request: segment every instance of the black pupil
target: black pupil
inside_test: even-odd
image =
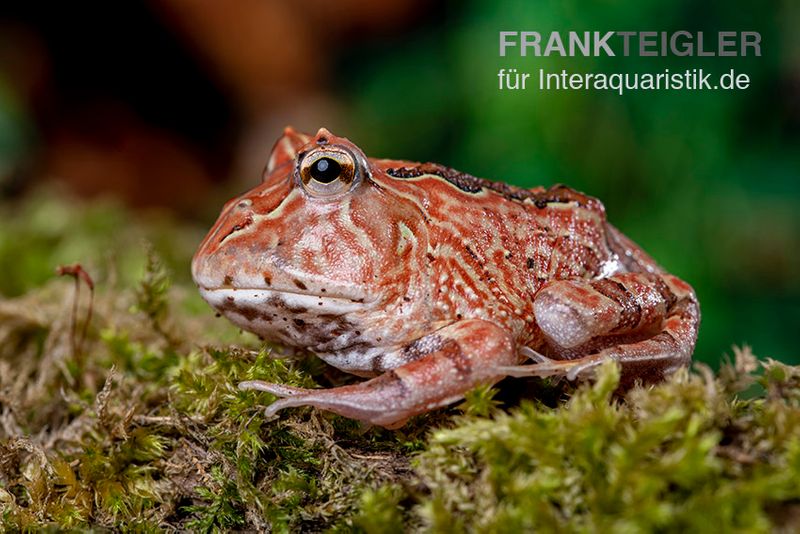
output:
[[[319,182],[324,183],[330,183],[337,179],[341,173],[341,165],[336,161],[329,158],[321,158],[313,163],[310,172],[312,177]]]

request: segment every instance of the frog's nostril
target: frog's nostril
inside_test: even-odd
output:
[[[232,226],[229,231],[224,234],[219,241],[220,244],[227,239],[231,235],[251,225],[253,221],[252,217],[248,216],[243,221]]]

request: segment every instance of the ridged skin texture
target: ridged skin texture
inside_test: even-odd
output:
[[[235,324],[272,341],[311,350],[339,369],[372,378],[356,385],[322,390],[303,390],[254,380],[239,387],[268,391],[283,398],[268,407],[270,416],[285,407],[311,405],[388,428],[401,425],[411,416],[454,402],[476,385],[495,382],[505,376],[564,376],[571,379],[590,375],[593,368],[609,358],[621,362],[625,381],[656,381],[691,360],[699,323],[699,306],[691,286],[662,270],[645,252],[608,223],[601,202],[564,186],[526,190],[474,177],[437,164],[367,158],[356,145],[323,129],[313,137],[287,128],[272,150],[261,184],[229,202],[194,256],[191,272],[205,300]]]

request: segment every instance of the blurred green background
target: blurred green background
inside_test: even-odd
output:
[[[174,1],[49,8],[12,7],[0,19],[0,183],[3,187],[3,227],[0,231],[0,293],[10,297],[46,280],[55,262],[84,261],[92,246],[64,245],[83,223],[79,217],[46,239],[45,253],[26,256],[49,221],[33,198],[49,190],[47,207],[63,202],[83,213],[115,213],[117,227],[97,217],[90,226],[99,232],[147,220],[145,235],[165,251],[179,281],[188,282],[188,255],[227,197],[256,183],[270,146],[286,123],[311,131],[323,125],[355,141],[371,156],[440,162],[472,174],[525,186],[565,183],[604,200],[610,220],[665,266],[697,288],[703,315],[696,358],[715,364],[735,344],[750,344],[759,356],[800,363],[794,337],[800,328],[800,24],[800,3],[788,1],[760,2],[512,2],[480,1],[437,3],[410,0],[318,2],[182,2]],[[762,37],[762,57],[695,57],[499,58],[499,30],[580,31],[758,31]],[[741,91],[631,91],[621,96],[611,91],[498,91],[496,73],[501,68],[580,72],[657,72],[701,68],[717,76],[732,69],[750,75],[751,87]],[[181,227],[175,247],[161,234]],[[39,212],[40,227],[25,221]]]

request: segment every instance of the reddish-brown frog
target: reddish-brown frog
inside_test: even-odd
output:
[[[494,383],[505,376],[583,376],[605,360],[617,360],[628,380],[656,381],[690,361],[699,327],[699,306],[691,286],[662,270],[646,253],[607,222],[601,202],[561,185],[527,190],[471,176],[437,164],[366,158],[358,146],[323,129],[313,137],[287,129],[273,149],[261,184],[229,202],[193,258],[192,273],[204,299],[239,327],[273,341],[310,350],[337,369],[372,378],[358,384],[328,389],[308,390],[257,381],[240,383],[241,388],[264,390],[283,398],[268,406],[268,415],[290,406],[310,405],[389,428],[402,425],[409,417],[452,403],[478,384]]]

